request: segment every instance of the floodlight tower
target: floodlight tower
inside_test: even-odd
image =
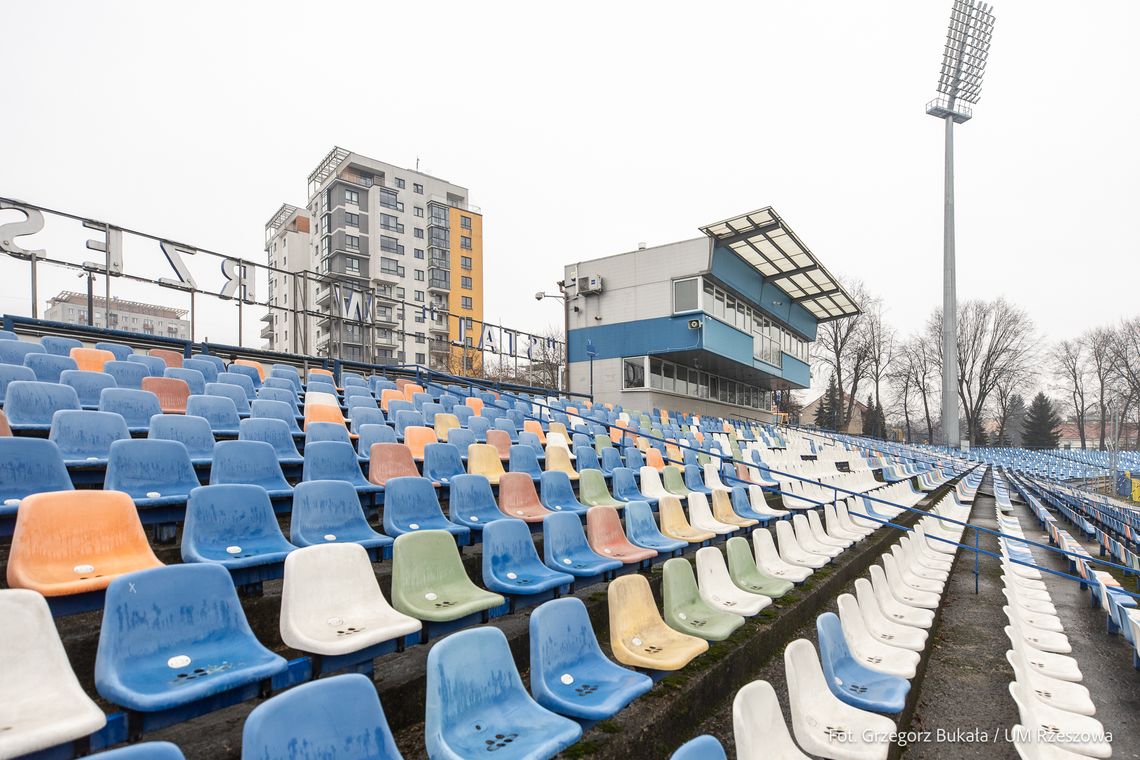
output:
[[[942,422],[945,444],[952,448],[960,448],[957,381],[958,371],[957,336],[953,153],[953,124],[967,122],[972,116],[972,109],[963,103],[976,104],[980,98],[982,78],[988,56],[994,21],[992,6],[973,0],[954,0],[937,88],[939,96],[927,104],[927,113],[945,121],[944,268]]]

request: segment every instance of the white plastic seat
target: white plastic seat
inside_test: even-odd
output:
[[[848,594],[842,594],[838,605],[840,621],[845,639],[853,657],[870,669],[908,679],[914,678],[921,655],[913,650],[890,644],[874,637],[868,629],[854,597]]]
[[[1024,606],[1016,603],[1017,599],[1006,587],[1001,590],[1009,603],[1010,614],[1015,614],[1020,622],[1032,628],[1060,634],[1064,634],[1064,628],[1058,616],[1040,612],[1032,611]]]
[[[348,654],[387,641],[409,635],[421,630],[422,622],[393,609],[382,593],[366,550],[357,543],[331,543],[302,548],[292,552],[286,557],[281,597],[280,630],[284,644],[301,651],[328,656]]]
[[[775,690],[768,681],[758,680],[747,684],[737,691],[733,703],[733,730],[737,760],[770,760],[775,757],[781,760],[810,760],[795,744],[788,730]]]
[[[1052,631],[1047,631],[1030,626],[1018,615],[1017,611],[1007,605],[1003,607],[1003,611],[1014,629],[1030,646],[1048,652],[1059,654],[1068,654],[1072,651],[1071,646],[1065,634]]]
[[[792,525],[796,539],[801,548],[812,553],[824,555],[833,559],[843,552],[843,548],[839,546],[824,544],[817,539],[805,515],[801,513],[793,516]]]
[[[954,559],[948,556],[930,552],[916,536],[902,536],[898,541],[911,560],[929,568],[942,572],[948,576],[953,566]]]
[[[1009,690],[1017,704],[1022,724],[1034,730],[1047,731],[1058,747],[1090,757],[1107,758],[1111,756],[1111,745],[1104,739],[1105,733],[1103,725],[1095,718],[1061,710],[1037,700],[1028,684],[1015,681],[1010,683]]]
[[[691,491],[687,497],[689,522],[695,530],[712,532],[718,535],[728,535],[737,531],[739,527],[718,521],[713,515],[706,494]]]
[[[788,563],[783,560],[778,553],[770,532],[763,528],[758,528],[752,531],[752,540],[757,569],[764,574],[797,583],[804,581],[813,574],[812,568]]]
[[[1023,638],[1012,625],[1003,627],[1013,649],[1022,655],[1022,661],[1029,668],[1038,673],[1057,679],[1074,683],[1078,683],[1083,680],[1083,676],[1075,659],[1067,655],[1044,651],[1033,646]]]
[[[658,499],[672,494],[664,488],[659,472],[654,467],[646,465],[641,467],[639,471],[640,489],[643,494],[652,499]]]
[[[710,606],[717,610],[749,617],[754,616],[772,603],[771,598],[743,590],[734,583],[728,571],[724,556],[718,547],[703,547],[696,552],[696,572],[700,597]]]
[[[779,521],[775,526],[779,549],[779,556],[786,563],[814,569],[822,567],[830,562],[830,557],[822,554],[817,554],[806,550],[799,545],[792,525],[786,521]]]
[[[943,541],[958,541],[958,536],[947,535],[937,528],[937,520],[931,525],[924,520],[915,525],[914,532],[923,539],[928,547],[937,552],[952,556],[956,553],[957,547]]]
[[[878,524],[869,524],[871,521],[866,521],[862,524],[858,524],[852,520],[849,505],[850,500],[846,500],[839,503],[835,506],[836,515],[842,525],[850,531],[858,533],[865,537],[874,533]]]
[[[546,433],[546,450],[552,447],[565,449],[570,460],[577,458],[569,444],[569,442],[563,434],[558,432]]]
[[[703,478],[705,486],[711,489],[731,490],[731,487],[725,484],[721,479],[718,464],[710,462],[703,465]]]
[[[1008,601],[1012,604],[1016,604],[1019,608],[1028,612],[1048,616],[1056,617],[1057,613],[1056,608],[1049,599],[1041,597],[1048,596],[1047,592],[1037,592],[1018,589],[1004,584],[1002,591]]]
[[[818,511],[813,510],[806,513],[806,517],[813,534],[821,544],[837,546],[844,549],[848,548],[855,543],[855,539],[842,536],[833,535],[828,532],[820,518]],[[829,507],[832,505],[824,505]]]
[[[887,553],[882,556],[882,565],[875,564],[871,566],[870,571],[873,583],[877,583],[875,576],[881,575],[884,583],[893,597],[903,604],[932,611],[937,609],[940,604],[940,599],[938,595],[914,589],[906,583],[899,577],[896,566],[891,555]]]
[[[853,543],[863,539],[866,534],[862,531],[857,531],[850,527],[844,524],[839,516],[839,505],[833,505],[829,504],[824,506],[824,523],[827,533],[838,538],[848,540]]]
[[[1011,649],[1006,651],[1006,658],[1015,672],[1015,681],[1027,684],[1032,694],[1043,703],[1055,708],[1078,714],[1092,716],[1096,712],[1089,690],[1081,684],[1050,677],[1028,666],[1022,653],[1016,650]]]
[[[919,577],[910,569],[909,565],[899,563],[895,556],[892,552],[886,552],[880,557],[889,578],[894,585],[896,579],[906,586],[916,591],[925,593],[936,598],[934,610],[937,606],[937,597],[940,597],[943,586],[942,583]],[[895,576],[892,579],[892,569]]]
[[[899,542],[890,547],[890,551],[900,568],[906,568],[906,572],[919,579],[930,582],[931,586],[937,588],[940,593],[949,576],[948,572],[931,568],[921,563],[908,552]]]
[[[750,505],[753,511],[759,514],[775,518],[781,518],[789,515],[788,511],[771,507],[767,502],[762,488],[757,485],[748,485],[748,492]]]
[[[879,605],[870,582],[863,578],[855,580],[855,598],[868,630],[873,636],[885,643],[919,652],[924,650],[928,635],[924,629],[899,622],[887,617]]]
[[[829,689],[815,648],[809,640],[798,639],[788,645],[784,654],[786,676],[793,729],[797,743],[810,754],[836,760],[885,760],[890,748],[890,738],[896,730],[895,722],[884,716],[858,709],[839,700]]]
[[[107,723],[104,713],[84,692],[69,662],[45,599],[37,592],[20,589],[0,590],[0,682],[0,757],[16,757],[82,738],[102,728]]]
[[[1052,598],[1047,589],[1023,585],[1023,580],[1009,574],[1003,573],[1001,579],[1004,586],[1009,589],[1020,601],[1025,602],[1029,601],[1046,604],[1052,607]],[[1038,583],[1030,581],[1025,581],[1029,583]]]

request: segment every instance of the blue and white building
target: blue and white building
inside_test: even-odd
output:
[[[569,264],[564,273],[570,390],[637,409],[681,407],[705,414],[741,416],[774,422],[773,392],[805,388],[810,384],[809,353],[820,323],[859,313],[859,306],[771,207],[701,227],[702,237]]]

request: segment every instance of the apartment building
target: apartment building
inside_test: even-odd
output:
[[[478,208],[470,205],[468,189],[418,171],[404,169],[337,147],[326,156],[308,177],[308,202],[305,209],[284,204],[266,225],[266,249],[269,265],[269,308],[261,334],[269,349],[367,362],[419,364],[456,372],[478,370],[481,354],[475,349],[460,345],[460,319],[466,322],[465,336],[475,333],[483,318],[483,220]]]
[[[186,318],[188,310],[125,300],[112,296],[109,314],[104,296],[92,297],[93,312],[90,324],[96,327],[125,331],[167,338],[190,339],[190,322]],[[82,293],[64,291],[49,300],[43,318],[47,320],[85,326],[89,324],[88,315],[88,296]]]

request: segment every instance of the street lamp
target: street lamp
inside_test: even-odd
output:
[[[994,21],[992,6],[973,0],[954,0],[937,88],[939,96],[927,104],[927,113],[945,121],[944,252],[943,350],[942,420],[946,446],[959,449],[960,441],[957,394],[958,358],[957,354],[956,285],[953,156],[953,124],[967,122],[972,116],[972,108],[962,103],[976,104],[980,98],[982,78],[989,51]]]
[[[537,301],[541,301],[546,298],[561,300],[563,304],[564,314],[564,342],[566,354],[565,369],[565,373],[564,377],[561,371],[558,379],[562,381],[563,387],[557,390],[569,390],[569,366],[568,357],[569,307],[565,294],[555,293],[547,293],[543,291],[537,291],[534,296]]]

